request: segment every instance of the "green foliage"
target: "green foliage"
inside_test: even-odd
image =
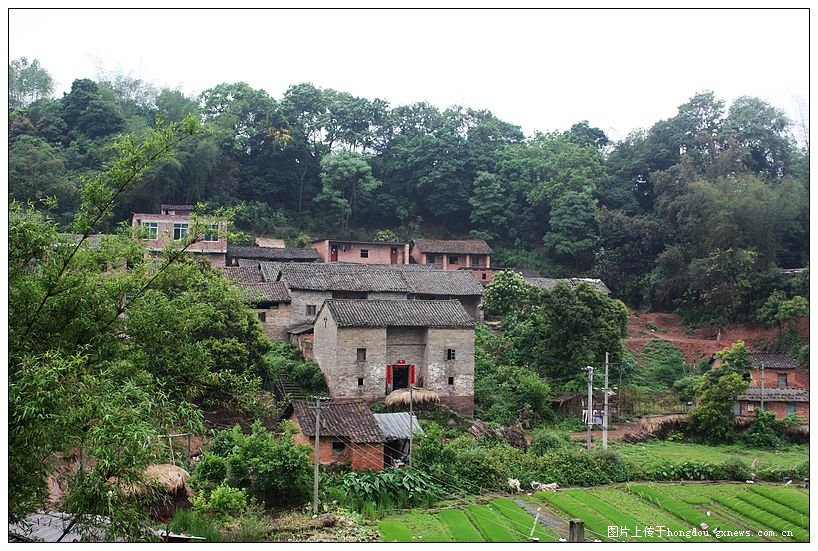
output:
[[[223,520],[230,517],[236,517],[242,513],[247,506],[247,491],[243,489],[234,488],[225,484],[221,484],[212,490],[208,499],[202,494],[193,499],[193,508],[194,512],[208,514],[212,515],[218,519]]]
[[[464,512],[457,509],[442,510],[439,514],[440,518],[446,523],[457,542],[481,542],[485,541],[481,534],[474,526]]]
[[[718,377],[702,377],[694,388],[697,399],[697,403],[691,413],[694,431],[699,436],[711,442],[729,442],[734,436],[734,425],[732,407],[738,395],[747,389],[749,383],[736,372],[726,372]]]
[[[643,353],[648,365],[644,376],[649,384],[669,388],[673,386],[676,381],[684,377],[685,373],[684,366],[684,355],[682,351],[669,342],[658,339],[654,339],[643,346]]]
[[[532,439],[529,448],[530,452],[538,455],[542,455],[561,448],[567,447],[570,443],[570,438],[568,434],[546,429],[541,429],[532,433]]]
[[[182,533],[205,538],[205,542],[221,542],[221,537],[220,532],[213,524],[212,520],[190,509],[180,509],[176,513],[169,525],[168,530],[175,533]]]
[[[730,509],[735,511],[745,517],[757,522],[762,526],[769,527],[780,533],[784,531],[790,531],[794,534],[791,539],[804,542],[809,541],[809,536],[808,532],[782,519],[739,498],[733,497],[714,496],[714,500]]]
[[[776,502],[761,495],[751,494],[744,494],[739,496],[740,499],[750,504],[776,516],[786,521],[796,525],[806,530],[809,528],[809,516],[798,512],[785,505]]]
[[[485,289],[483,295],[482,307],[487,314],[503,316],[512,312],[518,311],[529,304],[533,290],[525,281],[519,273],[507,269],[495,275]]]
[[[756,420],[744,433],[742,438],[748,445],[755,448],[770,449],[774,449],[782,447],[783,443],[782,439],[784,430],[784,423],[776,420],[774,413],[758,409],[756,412]]]
[[[204,453],[196,467],[191,479],[193,485],[204,490],[209,490],[213,487],[223,482],[227,477],[227,463],[224,457],[213,453]]]
[[[804,515],[809,515],[809,500],[807,495],[793,488],[787,488],[779,487],[773,488],[768,486],[754,485],[749,489],[754,493],[758,494],[789,508]]]
[[[420,471],[392,468],[381,471],[354,471],[344,474],[336,483],[335,487],[329,491],[337,497],[343,506],[362,512],[371,516],[378,516],[392,509],[420,506],[427,506],[443,498],[447,492],[433,479]]]
[[[273,344],[269,353],[265,356],[266,376],[269,381],[280,377],[295,382],[308,394],[324,394],[328,392],[323,373],[318,365],[314,362],[309,362],[305,360],[301,352],[292,343],[278,342]]]

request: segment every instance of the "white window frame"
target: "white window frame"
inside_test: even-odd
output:
[[[173,228],[173,240],[181,240],[187,237],[188,233],[189,227],[188,223],[174,223]]]
[[[217,242],[220,240],[219,233],[220,228],[218,223],[207,224],[204,234],[204,242]]]
[[[141,238],[144,240],[158,240],[158,224],[159,223],[155,222],[146,221],[141,223],[143,237]]]

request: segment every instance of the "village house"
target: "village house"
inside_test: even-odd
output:
[[[286,248],[259,246],[237,246],[228,244],[226,258],[226,266],[239,266],[239,260],[273,261],[292,262],[316,262],[320,258],[318,252],[312,248]]]
[[[262,262],[258,265],[264,282],[280,281],[285,284],[290,294],[292,307],[289,313],[289,318],[281,323],[291,328],[312,324],[318,311],[325,300],[330,299],[429,300],[458,299],[472,318],[482,319],[481,303],[483,287],[466,272],[444,272],[427,266],[411,265],[362,265],[338,263],[304,263]]]
[[[132,228],[142,240],[146,251],[161,251],[171,242],[180,242],[188,238],[189,233],[193,226],[193,205],[168,205],[162,204],[158,214],[134,213],[132,219]],[[211,265],[215,267],[224,266],[227,252],[227,238],[224,233],[225,221],[202,215],[197,221],[203,225],[202,234],[199,239],[187,248],[188,252],[207,258]]]
[[[320,262],[343,262],[359,264],[389,264],[394,265],[409,264],[409,247],[408,243],[388,242],[373,242],[325,239],[312,242],[311,247],[316,250],[320,258]]]
[[[752,369],[748,370],[752,379],[746,392],[738,397],[734,407],[734,415],[744,417],[755,417],[756,410],[761,407],[762,397],[764,402],[764,410],[773,412],[778,420],[791,415],[796,415],[805,423],[809,421],[809,376],[807,371],[798,366],[797,362],[787,353],[752,352]]]
[[[265,282],[258,267],[224,267],[223,274],[245,291],[266,336],[275,341],[284,341],[288,339],[289,320],[291,316],[291,301],[289,293],[284,283],[280,282]]]
[[[320,465],[339,464],[347,464],[354,470],[368,470],[379,471],[384,469],[385,453],[384,446],[385,438],[378,423],[365,401],[353,401],[337,402],[333,401],[322,404],[320,415],[319,448],[319,461]],[[313,403],[302,400],[294,400],[285,414],[298,431],[294,437],[296,443],[307,444],[314,448],[315,440],[315,422],[316,414]],[[314,461],[314,454],[310,460]]]
[[[344,300],[328,299],[323,302],[314,323],[314,356],[322,371],[333,399],[362,399],[372,403],[382,400],[392,392],[412,385],[437,393],[441,403],[464,415],[474,415],[474,320],[457,300]]]
[[[432,265],[443,270],[457,270],[462,268],[471,269],[491,269],[491,260],[492,250],[484,240],[450,240],[416,239],[411,242],[411,257],[414,263]]]

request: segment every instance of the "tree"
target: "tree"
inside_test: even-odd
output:
[[[521,309],[529,305],[531,301],[532,288],[518,272],[507,270],[496,274],[486,287],[483,295],[482,308],[487,314],[503,316]]]
[[[92,140],[106,137],[121,131],[125,128],[124,120],[119,113],[113,100],[106,99],[101,93],[97,83],[88,79],[81,79],[73,82],[71,91],[62,97],[62,117],[70,130],[71,137],[84,136]]]
[[[594,209],[595,203],[590,194],[570,191],[556,199],[552,205],[549,221],[550,230],[543,238],[544,243],[558,255],[573,258],[577,269],[589,268],[592,260],[591,254],[596,244],[597,234],[597,227]]]
[[[62,156],[56,149],[40,138],[23,135],[9,147],[9,193],[12,198],[22,202],[32,202],[37,203],[48,197],[55,198],[59,214],[58,218],[60,222],[68,222],[79,204],[78,189],[69,181]],[[41,202],[40,207],[44,206]]]
[[[779,332],[779,339],[783,338],[783,326],[786,322],[792,330],[795,321],[809,315],[809,302],[803,297],[797,295],[788,300],[785,292],[781,290],[775,290],[768,298],[761,308],[756,312],[757,319],[768,326],[777,325]]]
[[[729,370],[724,371],[720,369],[714,371],[700,379],[694,388],[697,399],[696,405],[691,413],[694,431],[699,436],[713,443],[721,443],[731,441],[734,435],[734,424],[733,405],[739,395],[747,389],[749,383],[739,373]]]
[[[322,192],[315,198],[315,202],[322,205],[339,218],[341,232],[345,232],[360,203],[365,201],[376,188],[382,183],[373,177],[371,167],[363,155],[350,152],[341,152],[325,157],[321,163],[321,178],[323,186]]]
[[[51,97],[54,87],[53,80],[48,71],[41,67],[37,58],[30,63],[24,57],[9,62],[9,111],[22,108],[35,101]]]
[[[789,172],[791,159],[794,147],[786,133],[792,124],[783,111],[757,98],[744,96],[736,99],[730,107],[722,129],[723,133],[733,137],[739,145],[747,149],[750,154],[750,170],[775,178],[781,177]]]
[[[486,172],[478,172],[473,185],[473,192],[468,201],[472,208],[470,221],[475,228],[491,239],[502,236],[507,236],[509,227],[512,217],[512,198],[503,189],[497,176]]]

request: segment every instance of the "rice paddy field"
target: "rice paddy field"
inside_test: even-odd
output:
[[[568,519],[577,518],[584,520],[586,538],[612,542],[809,542],[809,490],[791,486],[750,484],[642,483],[517,495],[434,510],[417,510],[384,519],[378,526],[385,542],[525,542],[533,534],[539,541],[552,542],[567,536]],[[537,508],[541,509],[539,521],[535,527],[534,520]]]

